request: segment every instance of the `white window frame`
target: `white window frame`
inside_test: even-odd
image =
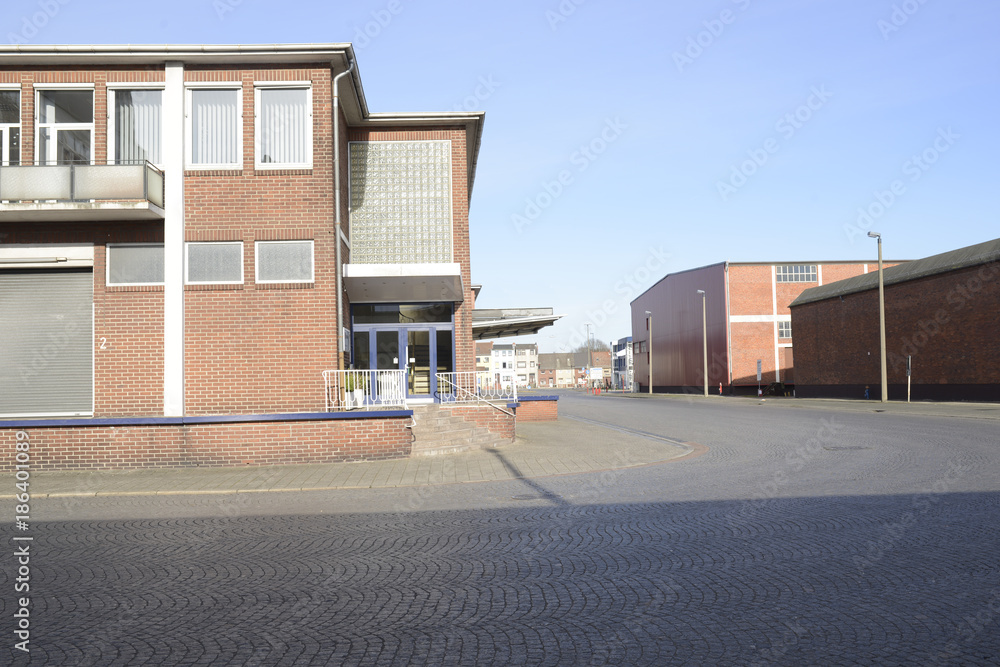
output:
[[[243,166],[243,93],[242,84],[238,82],[185,82],[185,169],[193,171],[202,170],[241,170]],[[235,90],[237,94],[237,120],[236,124],[237,132],[236,142],[237,150],[236,162],[231,163],[207,164],[193,164],[193,122],[192,111],[193,97],[192,92],[199,89],[222,90]]]
[[[254,82],[254,158],[256,170],[305,169],[313,169],[313,106],[312,85],[311,81],[281,82]],[[305,89],[307,117],[306,122],[307,133],[306,140],[306,161],[301,163],[285,163],[261,162],[260,110],[261,106],[261,91],[276,89]]]
[[[23,146],[24,136],[21,121],[21,113],[23,110],[23,93],[20,85],[0,85],[0,91],[14,91],[18,92],[19,101],[18,104],[19,111],[17,123],[0,123],[0,163],[4,166],[8,166],[10,162],[9,149],[9,141],[8,137],[11,129],[16,129],[20,130],[20,146]],[[17,161],[20,165],[21,159],[20,153],[17,157]]]
[[[315,284],[315,248],[313,240],[307,240],[301,239],[299,240],[265,241],[255,241],[255,282],[261,284]],[[311,266],[311,277],[307,280],[298,279],[292,280],[262,280],[259,275],[260,259],[260,248],[262,245],[293,244],[308,243],[312,259]]]
[[[90,155],[88,164],[95,164],[95,152],[96,99],[94,83],[47,83],[34,86],[34,94],[35,148],[35,164],[59,164],[58,161],[50,161],[49,156],[40,156],[41,139],[42,128],[50,128],[60,131],[69,131],[90,130]],[[42,107],[41,102],[41,97],[45,92],[54,90],[67,91],[87,91],[91,92],[92,118],[91,123],[41,123],[40,116]],[[54,136],[52,146],[58,146],[58,139]]]
[[[164,248],[164,243],[110,243],[106,245],[105,258],[105,285],[111,287],[144,286],[163,286],[165,282],[121,283],[115,283],[111,282],[111,261],[110,257],[112,248],[129,247],[157,247]]]
[[[165,84],[161,82],[116,82],[107,84],[108,95],[107,104],[107,164],[117,164],[116,153],[117,148],[115,127],[116,119],[116,97],[119,91],[144,90],[150,91],[158,90],[165,94]],[[162,160],[165,154],[163,139],[163,128],[161,122],[160,135],[160,151]],[[164,163],[153,163],[158,169],[163,170]],[[163,120],[162,107],[161,109],[161,120]]]
[[[814,282],[818,282],[818,265],[810,264],[788,264],[784,265],[776,265],[775,270],[775,283],[793,283]]]
[[[777,335],[778,339],[785,340],[792,340],[791,329],[791,321],[777,321]],[[782,335],[782,328],[787,328],[788,332],[787,336]]]
[[[191,241],[185,243],[185,265],[184,276],[186,285],[229,285],[244,284],[245,280],[244,255],[243,241]],[[240,279],[237,281],[191,281],[189,278],[189,250],[192,245],[232,245],[239,246],[241,251],[240,256]]]

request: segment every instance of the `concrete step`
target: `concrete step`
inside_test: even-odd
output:
[[[462,416],[453,414],[449,410],[438,405],[419,405],[412,408],[414,412],[414,423],[413,430],[414,440],[411,452],[413,456],[427,456],[460,452],[478,448],[492,448],[505,440],[492,433],[487,429],[465,420]]]

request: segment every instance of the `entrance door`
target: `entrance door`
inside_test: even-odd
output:
[[[437,373],[451,372],[453,368],[453,331],[449,328],[379,327],[368,329],[356,329],[354,333],[354,369],[405,370],[407,379],[407,397],[433,397],[437,389]]]
[[[433,371],[435,367],[432,357],[436,356],[436,351],[431,345],[431,329],[406,329],[407,339],[407,370],[408,396],[430,396],[436,385],[436,376]]]

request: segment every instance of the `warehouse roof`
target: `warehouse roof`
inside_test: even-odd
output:
[[[1000,238],[971,246],[908,262],[884,269],[883,278],[886,286],[1000,260]],[[878,275],[876,271],[865,274],[808,289],[802,292],[790,305],[791,307],[878,288]]]

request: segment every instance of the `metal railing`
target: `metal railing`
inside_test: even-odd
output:
[[[515,383],[501,383],[489,372],[479,372],[465,372],[437,373],[437,392],[438,400],[442,403],[485,403],[507,414],[514,414],[495,403],[507,401],[517,402],[517,387]]]
[[[98,200],[146,200],[159,207],[164,208],[164,174],[148,162],[143,164],[98,165],[86,164],[44,165],[20,165],[0,166],[0,201],[41,201],[74,202]]]
[[[406,409],[406,385],[407,379],[405,370],[329,370],[323,372],[326,400],[326,411],[359,410],[376,410],[392,408]]]

